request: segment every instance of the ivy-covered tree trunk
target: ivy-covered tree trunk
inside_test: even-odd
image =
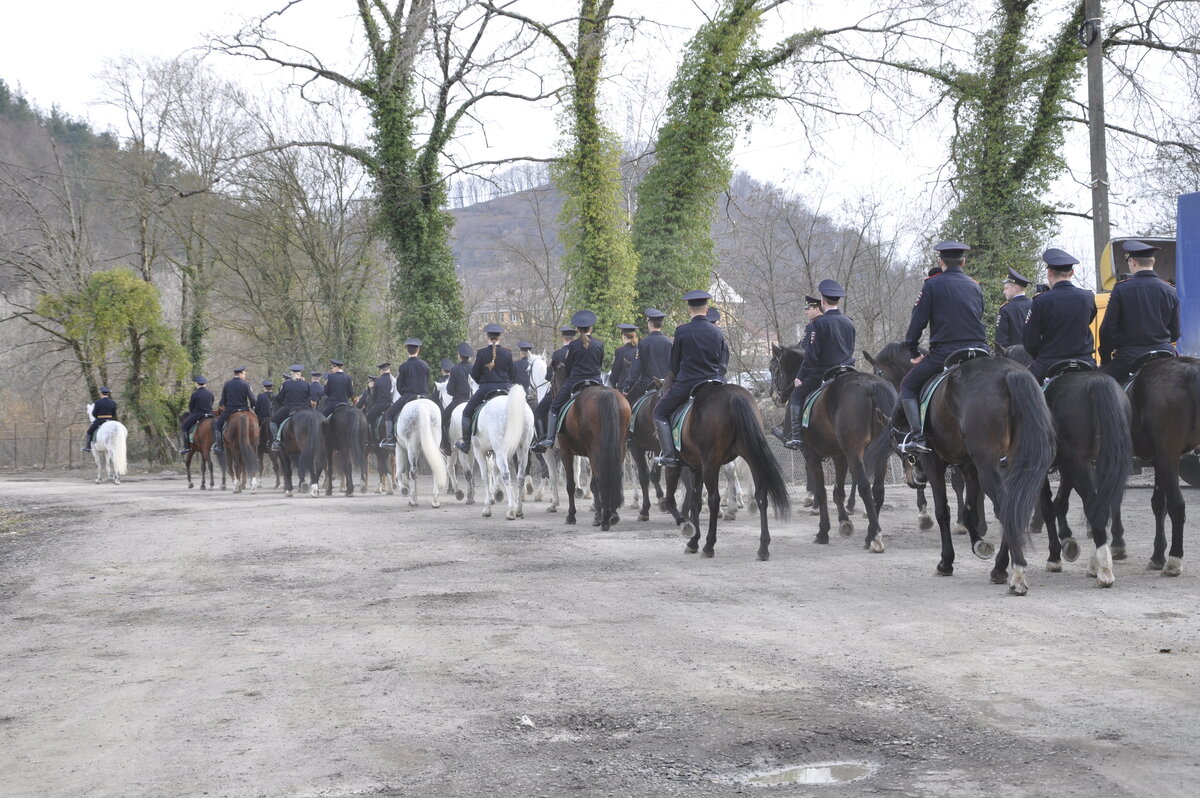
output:
[[[571,73],[570,102],[572,148],[553,172],[558,186],[567,195],[562,214],[563,230],[560,235],[565,247],[563,266],[569,281],[569,310],[590,308],[597,314],[596,337],[617,341],[615,324],[632,319],[637,260],[630,237],[628,214],[624,210],[620,188],[619,145],[601,119],[597,100],[612,0],[581,0],[575,53],[567,58]]]

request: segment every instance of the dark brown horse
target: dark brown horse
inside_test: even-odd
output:
[[[356,467],[360,475],[367,471],[366,449],[368,436],[368,424],[364,411],[350,405],[342,405],[334,409],[325,423],[326,428],[324,439],[326,454],[326,496],[332,495],[332,484],[335,473],[341,477],[343,493],[347,496],[354,496],[354,471]]]
[[[1024,545],[1035,504],[1049,467],[1055,456],[1055,437],[1052,419],[1039,385],[1027,369],[1004,357],[980,357],[966,361],[949,373],[931,396],[925,430],[933,453],[918,455],[918,462],[929,479],[942,540],[942,550],[936,573],[947,577],[953,573],[954,553],[944,475],[948,465],[960,465],[966,482],[966,504],[973,509],[980,506],[981,493],[987,496],[997,509],[1002,528],[1003,553],[1011,556],[1012,568],[1007,580],[1012,594],[1025,595],[1028,591]],[[981,558],[991,557],[994,547],[983,539],[975,523],[975,512],[968,512],[966,519],[974,553]],[[994,582],[1003,580],[1008,563],[998,555],[991,575]],[[1000,458],[1007,458],[1007,467],[1001,477]]]
[[[271,463],[275,478],[274,489],[279,489],[281,482],[281,472],[279,462],[279,456],[270,446],[272,440],[271,436],[270,425],[260,420],[260,431],[258,448],[256,453],[259,460],[258,476],[261,483],[267,461]]]
[[[1185,505],[1179,482],[1180,458],[1200,446],[1200,360],[1190,357],[1152,359],[1140,369],[1129,393],[1133,410],[1132,437],[1134,455],[1152,462],[1155,474],[1155,484],[1151,502],[1155,518],[1155,535],[1153,553],[1148,566],[1149,570],[1160,570],[1164,576],[1179,576],[1182,570]],[[1168,553],[1164,521],[1169,514],[1171,522],[1171,541]]]
[[[252,410],[234,411],[222,429],[224,446],[235,493],[241,492],[249,481],[251,493],[256,493],[258,486],[258,467],[256,453],[259,437],[259,426],[257,417]]]
[[[325,418],[318,410],[306,408],[298,411],[286,420],[282,429],[280,462],[283,470],[285,496],[293,496],[293,470],[297,471],[300,490],[304,491],[307,484],[310,497],[316,498],[319,493],[320,478],[326,455],[324,438]]]
[[[657,388],[647,394],[645,400],[641,402],[632,421],[632,428],[629,438],[629,448],[635,467],[642,496],[642,501],[638,516],[638,521],[648,521],[650,508],[649,487],[653,477],[657,499],[662,500],[663,490],[657,479],[658,466],[652,466],[650,459],[660,451],[660,443],[653,424],[652,416],[661,395]]]
[[[205,475],[207,471],[208,479],[207,487],[212,489],[215,485],[214,467],[211,456],[211,449],[213,442],[213,430],[214,418],[206,417],[199,420],[193,428],[189,449],[185,457],[185,464],[189,490],[194,487],[190,470],[193,457],[198,454],[200,458],[200,490],[206,490]]]
[[[591,485],[595,508],[594,524],[606,531],[619,520],[618,510],[623,502],[622,481],[630,407],[623,394],[613,388],[593,384],[580,391],[568,411],[557,439],[557,449],[565,472],[568,503],[567,524],[576,524],[574,456],[587,456],[592,472]]]
[[[699,519],[702,488],[708,492],[709,522],[703,555],[711,558],[715,552],[717,521],[721,514],[719,488],[721,467],[740,456],[748,463],[755,485],[755,497],[760,517],[760,543],[757,555],[759,560],[769,560],[768,503],[773,503],[776,517],[786,519],[790,514],[790,502],[782,473],[764,434],[762,416],[750,393],[740,386],[720,383],[709,383],[698,386],[694,392],[694,404],[684,423],[679,454],[683,467],[666,469],[665,508],[685,530],[691,525],[693,533],[686,546],[687,554],[699,551]],[[687,510],[691,521],[685,522],[678,510],[674,499],[682,468],[690,469],[693,485]]]

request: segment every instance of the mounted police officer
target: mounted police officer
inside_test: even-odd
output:
[[[715,326],[719,326],[722,318],[722,314],[720,310],[714,306],[708,306],[706,313],[706,319]],[[728,368],[728,362],[730,353],[727,342],[721,352],[722,363],[720,373],[722,378],[726,377]]]
[[[223,427],[233,413],[241,411],[253,411],[255,400],[252,387],[246,378],[245,367],[238,367],[233,370],[233,377],[224,383],[219,402],[221,413],[215,422],[213,431],[214,437],[212,452],[223,453]]]
[[[1073,267],[1080,262],[1062,249],[1050,248],[1043,253],[1050,290],[1037,295],[1031,302],[1031,310],[1023,331],[1023,346],[1033,359],[1030,369],[1039,383],[1044,380],[1047,370],[1056,363],[1066,360],[1083,360],[1094,364],[1094,341],[1090,327],[1097,313],[1093,292],[1072,285]]]
[[[693,290],[682,296],[688,304],[689,322],[676,328],[668,367],[674,376],[670,387],[657,404],[653,417],[662,452],[657,461],[660,465],[678,467],[679,463],[670,428],[671,415],[686,402],[695,386],[707,381],[722,381],[728,360],[728,347],[721,329],[707,319],[707,304],[711,296],[703,290]]]
[[[905,341],[914,366],[902,381],[900,395],[893,411],[893,426],[897,427],[901,415],[908,420],[909,433],[899,448],[905,453],[930,453],[921,425],[919,406],[919,394],[926,381],[942,370],[945,359],[956,350],[970,347],[987,349],[986,332],[983,321],[983,293],[981,287],[963,271],[965,256],[970,247],[960,242],[946,241],[935,245],[943,274],[926,280],[913,310]],[[921,356],[919,346],[922,333],[928,325],[930,332],[929,354]]]
[[[408,355],[407,360],[398,368],[396,378],[396,389],[400,395],[390,406],[385,413],[386,427],[386,436],[381,445],[395,445],[395,428],[396,420],[405,405],[412,400],[427,397],[429,392],[431,383],[429,366],[419,355],[423,341],[418,338],[410,338],[404,342]]]
[[[310,400],[312,408],[318,408],[325,395],[325,390],[321,380],[324,375],[319,371],[312,371],[310,373],[311,381],[309,382]]]
[[[614,359],[611,366],[608,379],[608,385],[623,391],[629,378],[633,363],[636,357],[638,344],[637,325],[626,323],[621,323],[617,325],[625,342],[614,351]]]
[[[1009,268],[1007,277],[1004,282],[1003,291],[1007,302],[998,310],[995,332],[995,342],[997,346],[1005,348],[1022,343],[1023,337],[1022,333],[1031,309],[1031,301],[1025,292],[1031,282],[1013,269]]]
[[[192,450],[188,441],[190,431],[200,420],[213,414],[214,395],[206,388],[207,380],[202,376],[197,376],[194,380],[196,387],[190,397],[187,415],[180,421],[181,443],[179,452],[182,456]]]
[[[367,386],[360,395],[355,403],[355,407],[365,412],[370,402],[376,380],[376,375],[368,375],[367,380]]]
[[[270,419],[272,411],[272,397],[273,382],[269,380],[264,380],[260,383],[263,389],[256,397],[254,408],[259,423],[260,433],[260,446],[269,445],[269,437]]]
[[[669,371],[672,340],[661,331],[665,313],[655,308],[646,308],[644,312],[648,333],[638,343],[625,385],[620,387],[626,391],[630,403],[636,401],[655,385],[664,379]]]
[[[523,387],[527,395],[531,388],[531,372],[532,362],[530,358],[530,354],[533,347],[532,343],[523,340],[518,342],[518,347],[519,353],[517,357],[514,361],[514,368],[515,382]]]
[[[344,372],[344,362],[334,359],[330,359],[331,371],[326,377],[324,414],[328,418],[333,412],[339,406],[349,406],[353,403],[355,394],[352,378]]]
[[[111,391],[106,387],[102,387],[98,390],[101,395],[93,405],[92,411],[93,420],[86,433],[86,442],[81,451],[91,452],[91,445],[95,434],[101,425],[107,421],[115,419],[117,411],[117,406],[111,395]]]
[[[576,337],[577,331],[574,327],[562,326],[560,332],[562,346],[552,353],[546,375],[547,389],[534,411],[537,439],[540,440],[545,434],[546,421],[550,406],[555,397],[553,387],[555,375],[560,369],[564,368],[569,345]]]
[[[794,439],[792,423],[791,398],[795,393],[795,389],[800,387],[802,380],[802,373],[805,363],[802,359],[801,365],[793,379],[793,391],[789,398],[788,406],[785,412],[782,426],[773,427],[771,431],[774,436],[786,444]],[[805,304],[806,325],[800,339],[800,344],[802,348],[807,346],[812,334],[813,323],[823,312],[821,300],[810,295],[805,295]]]
[[[823,375],[830,369],[840,366],[853,366],[856,335],[854,323],[842,313],[839,303],[846,295],[845,289],[832,279],[821,280],[818,290],[822,298],[822,313],[810,323],[811,330],[805,342],[805,354],[799,374],[800,383],[793,391],[789,400],[790,439],[784,443],[786,448],[795,450],[802,448],[802,415],[805,399],[821,385]]]
[[[388,361],[377,365],[380,374],[375,378],[366,412],[371,440],[375,440],[378,420],[390,407],[393,401],[394,379],[391,373],[391,365]]]
[[[476,381],[478,388],[465,405],[462,417],[462,439],[456,443],[458,449],[466,454],[470,452],[471,431],[474,413],[488,394],[499,391],[508,392],[515,380],[512,352],[498,343],[504,330],[500,325],[492,323],[485,326],[484,330],[489,341],[488,345],[476,352],[470,376]]]
[[[450,442],[449,427],[453,411],[458,406],[465,403],[470,399],[472,392],[470,385],[471,377],[471,361],[474,351],[468,343],[464,342],[459,344],[457,351],[459,362],[450,367],[446,385],[446,390],[449,400],[442,411],[443,451],[449,455]]]
[[[563,383],[550,405],[547,422],[542,439],[533,443],[530,450],[540,453],[552,448],[557,432],[557,422],[559,413],[579,384],[586,380],[601,381],[604,352],[603,342],[590,338],[596,322],[596,314],[589,310],[579,310],[573,316],[571,322],[580,335],[568,345],[564,366],[565,370]]]
[[[291,375],[289,379],[283,382],[275,398],[275,405],[270,420],[271,450],[276,452],[280,450],[279,429],[283,422],[300,410],[311,407],[310,384],[303,379],[303,365],[294,363],[290,368]]]
[[[1124,242],[1123,247],[1131,276],[1113,286],[1099,334],[1101,370],[1123,383],[1128,379],[1135,360],[1148,352],[1156,350],[1173,351],[1172,344],[1180,336],[1180,305],[1175,289],[1154,272],[1156,247],[1132,240]]]

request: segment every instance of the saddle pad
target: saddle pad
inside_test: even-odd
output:
[[[951,373],[959,367],[955,366],[941,371],[928,381],[922,388],[920,395],[920,403],[919,407],[922,426],[925,427],[928,410],[933,394],[950,373]]]
[[[563,427],[569,410],[576,400],[579,394],[577,393],[571,394],[566,402],[560,410],[557,420],[555,432],[556,436],[560,433]]]
[[[682,447],[682,430],[685,422],[694,404],[694,397],[692,397],[674,413],[671,419],[671,424],[672,440],[677,451],[680,451]]]
[[[810,419],[812,410],[817,400],[827,387],[831,381],[825,381],[820,384],[805,400],[802,410],[801,426],[805,429],[809,428]]]
[[[292,418],[289,414],[279,425],[276,436],[276,440],[282,442],[283,437],[283,433],[286,426]]]
[[[478,423],[481,412],[488,402],[498,397],[507,397],[507,392],[503,391],[493,391],[488,394],[478,406],[473,413],[471,424],[471,431],[472,437],[478,432]],[[560,416],[565,416],[565,409],[570,403],[567,404]]]
[[[629,428],[629,433],[634,434],[636,420],[640,407],[653,395],[657,395],[658,391],[649,391],[637,400],[635,402],[631,409]]]

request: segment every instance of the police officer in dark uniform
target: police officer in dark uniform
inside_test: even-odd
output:
[[[450,444],[449,427],[452,414],[455,408],[469,400],[472,392],[470,387],[471,371],[471,358],[475,352],[468,343],[464,342],[459,344],[457,351],[459,362],[451,367],[446,386],[446,391],[451,399],[443,410],[442,422],[443,440],[443,449],[448,455]]]
[[[365,412],[370,402],[376,380],[375,375],[369,375],[367,379],[368,384],[355,403],[355,407]]]
[[[714,325],[719,326],[722,318],[722,314],[720,310],[714,306],[709,306],[706,312],[706,319]],[[730,354],[726,341],[726,345],[722,351],[722,363],[720,373],[722,378],[726,377],[728,368],[728,362]]]
[[[390,407],[393,401],[394,379],[391,373],[391,363],[386,362],[376,365],[380,372],[371,389],[371,395],[366,411],[369,429],[373,441],[376,433],[378,420]]]
[[[219,402],[222,411],[214,424],[214,440],[212,451],[218,453],[223,452],[223,427],[233,413],[240,411],[250,411],[254,409],[255,399],[252,388],[245,375],[245,367],[238,367],[233,370],[234,377],[224,383]]]
[[[270,419],[272,411],[272,396],[273,382],[269,380],[263,380],[261,384],[263,389],[255,398],[255,413],[259,421],[260,435],[260,447],[269,445],[269,439]]]
[[[574,327],[562,326],[560,332],[562,346],[552,353],[546,376],[548,387],[534,411],[538,440],[544,437],[546,419],[551,404],[555,396],[553,386],[555,375],[560,369],[564,368],[569,344],[575,339],[577,332]]]
[[[117,405],[111,397],[111,391],[106,387],[101,387],[99,391],[101,395],[93,405],[92,410],[93,420],[86,433],[86,442],[81,451],[90,452],[95,433],[104,422],[115,419],[117,411]]]
[[[279,428],[282,423],[300,410],[311,407],[310,396],[310,383],[303,380],[303,365],[294,363],[290,368],[291,378],[283,382],[275,398],[275,405],[270,420],[271,450],[277,452],[280,448],[280,443],[278,439]]]
[[[1069,359],[1089,361],[1094,364],[1094,341],[1090,327],[1097,313],[1093,292],[1075,286],[1070,280],[1074,273],[1073,267],[1080,262],[1062,249],[1046,249],[1042,257],[1048,268],[1047,274],[1050,290],[1035,297],[1031,303],[1031,310],[1023,332],[1023,346],[1033,359],[1030,369],[1039,383],[1043,381],[1047,370],[1056,363]]]
[[[550,405],[547,422],[542,439],[533,443],[530,450],[537,452],[544,452],[553,446],[557,431],[557,421],[559,413],[579,383],[585,380],[601,381],[604,352],[603,342],[590,338],[596,321],[596,314],[589,310],[579,310],[573,316],[571,322],[580,335],[568,345],[564,368],[565,372],[563,383]]]
[[[832,279],[825,279],[817,286],[822,298],[822,313],[811,322],[809,336],[804,340],[805,354],[799,374],[800,384],[793,390],[789,400],[790,439],[784,443],[785,447],[792,450],[802,448],[802,415],[804,403],[808,396],[820,386],[823,374],[830,369],[839,366],[853,366],[856,335],[854,323],[843,314],[839,306],[841,299],[847,295],[845,289]]]
[[[805,295],[805,303],[806,325],[800,339],[800,346],[805,348],[810,339],[813,327],[813,322],[823,313],[821,300],[810,295]],[[789,395],[789,405],[785,412],[782,426],[773,427],[771,431],[773,435],[785,444],[793,439],[792,428],[792,414],[790,410],[790,403],[791,395]],[[804,362],[802,360],[801,365],[793,379],[793,396],[796,388],[800,387]]]
[[[997,346],[1005,348],[1022,343],[1023,339],[1022,333],[1031,309],[1031,299],[1024,293],[1030,282],[1012,268],[1008,268],[1008,276],[1004,282],[1004,294],[1007,301],[998,311],[995,332],[995,342]]]
[[[728,347],[721,330],[707,319],[707,304],[711,296],[703,290],[693,290],[684,295],[691,318],[689,322],[676,328],[670,358],[669,367],[674,376],[672,383],[655,408],[653,418],[659,437],[662,454],[657,459],[659,465],[679,467],[679,459],[671,436],[670,417],[689,397],[693,389],[702,382],[710,380],[722,380],[728,359]]]
[[[531,370],[532,362],[529,357],[533,346],[530,342],[524,341],[518,341],[518,347],[519,353],[514,362],[514,368],[515,382],[523,387],[527,394],[531,388]]]
[[[626,382],[622,389],[626,391],[629,401],[634,402],[647,392],[656,382],[665,379],[669,369],[672,340],[661,331],[665,313],[655,308],[647,308],[644,312],[647,322],[647,335],[639,341]]]
[[[893,426],[897,427],[901,416],[907,419],[910,432],[899,448],[905,453],[929,453],[920,422],[919,395],[923,384],[942,369],[946,357],[957,350],[969,347],[986,348],[986,332],[983,321],[983,293],[981,287],[963,271],[965,256],[970,247],[960,242],[946,241],[934,246],[944,273],[926,280],[913,311],[905,340],[914,366],[902,381],[900,395],[893,411]],[[928,325],[930,332],[930,352],[926,355],[920,355],[919,346],[922,333]]]
[[[336,408],[344,405],[348,406],[352,404],[354,399],[354,388],[352,378],[344,372],[344,362],[331,358],[331,372],[327,376],[324,391],[325,400],[324,413],[328,419]]]
[[[386,411],[386,436],[381,445],[395,445],[395,421],[405,405],[415,399],[428,397],[431,383],[429,366],[419,355],[422,340],[418,338],[410,338],[404,342],[408,355],[407,360],[397,369],[396,386],[399,396]]]
[[[202,376],[197,376],[194,380],[196,387],[190,397],[187,415],[182,419],[180,424],[181,440],[180,455],[187,454],[191,449],[188,439],[189,431],[204,417],[212,415],[214,398],[213,393],[206,388],[207,380]]]
[[[638,341],[636,324],[621,323],[617,325],[625,342],[614,351],[614,358],[609,372],[608,385],[622,391],[628,380],[637,353]]]
[[[499,325],[492,323],[483,327],[489,342],[487,346],[477,351],[470,375],[478,384],[478,388],[465,405],[462,417],[462,439],[455,444],[459,450],[465,453],[470,453],[471,429],[474,413],[483,401],[485,395],[494,391],[509,391],[515,380],[512,351],[498,344],[504,329]]]
[[[325,390],[321,380],[324,375],[319,371],[312,371],[310,374],[311,380],[309,384],[310,400],[313,408],[318,408],[325,395]]]
[[[1128,379],[1134,360],[1152,350],[1172,350],[1172,344],[1180,336],[1180,305],[1175,289],[1154,272],[1154,254],[1159,248],[1137,241],[1126,241],[1123,245],[1126,261],[1130,265],[1131,277],[1113,286],[1099,334],[1101,370],[1123,383]]]

